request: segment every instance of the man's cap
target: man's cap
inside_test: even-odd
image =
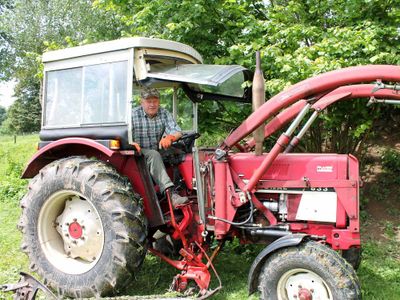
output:
[[[159,98],[160,96],[159,91],[157,89],[151,88],[143,88],[140,95],[142,99],[155,98]]]

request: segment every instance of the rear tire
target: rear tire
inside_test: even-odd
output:
[[[259,288],[261,292],[261,299],[294,300],[301,299],[300,295],[305,299],[333,299],[350,300],[361,299],[361,292],[359,283],[354,269],[338,254],[328,247],[318,243],[311,241],[295,247],[284,248],[273,254],[267,259],[260,275],[260,283]]]
[[[83,157],[70,157],[53,162],[46,166],[30,182],[28,192],[21,201],[22,213],[19,226],[23,234],[22,250],[28,255],[30,262],[30,269],[43,277],[45,284],[55,289],[60,296],[82,298],[114,294],[127,285],[142,263],[147,250],[147,224],[139,195],[134,192],[129,182],[117,173],[115,169],[101,161],[88,159]]]

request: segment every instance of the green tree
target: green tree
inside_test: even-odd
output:
[[[38,128],[40,124],[40,108],[39,94],[42,71],[41,56],[43,52],[49,49],[55,49],[78,45],[78,44],[118,38],[125,27],[112,11],[108,12],[93,8],[90,0],[68,1],[54,0],[34,0],[30,1],[22,0],[0,2],[2,16],[0,20],[0,56],[8,58],[0,61],[0,81],[15,78],[17,82],[16,89],[22,91],[16,95],[18,101],[11,108],[7,125],[18,132],[27,130],[31,131]],[[24,117],[29,110],[33,111],[34,120]],[[20,124],[21,120],[27,122],[27,126]]]
[[[14,92],[17,99],[9,108],[7,112],[7,117],[3,124],[3,128],[5,132],[16,134],[36,132],[40,129],[40,123],[36,120],[40,120],[41,112],[40,106],[36,104],[39,97],[39,83],[33,77],[21,82],[16,87]]]
[[[398,43],[399,37],[400,1],[396,0],[385,1],[371,0],[300,0],[294,1],[284,0],[264,1],[258,0],[176,1],[96,0],[95,5],[118,13],[123,21],[130,27],[129,33],[133,35],[148,35],[180,41],[191,45],[200,51],[206,62],[226,64],[240,64],[250,68],[254,66],[254,52],[261,49],[266,80],[267,99],[290,85],[318,74],[343,67],[366,64],[399,64],[399,52]],[[355,152],[374,124],[374,122],[384,112],[377,110],[370,112],[361,101],[336,104],[327,110],[310,132],[309,138],[303,146],[309,151]],[[237,106],[214,104],[205,104],[200,114],[207,115],[204,128],[216,128],[215,121],[221,117],[227,126],[218,127],[226,130],[229,126],[233,127],[244,119]]]
[[[10,65],[10,58],[11,56],[10,49],[6,47],[7,40],[9,39],[7,32],[5,32],[1,25],[0,28],[0,80],[1,80],[8,75],[7,66]],[[10,0],[0,0],[0,16],[3,16],[5,11],[9,9],[13,6],[11,5],[12,1]]]
[[[396,64],[400,63],[398,45],[399,33],[398,29],[400,1],[325,1],[310,0],[306,1],[270,1],[270,6],[264,8],[266,19],[258,22],[253,30],[257,35],[252,34],[253,43],[244,42],[230,47],[230,58],[224,58],[226,62],[238,62],[245,65],[250,66],[255,62],[248,54],[260,49],[263,57],[263,67],[265,71],[267,94],[270,97],[292,84],[321,73],[348,66],[371,64]],[[337,104],[331,107],[327,111],[311,129],[308,140],[302,145],[309,151],[328,151],[345,153],[363,150],[360,146],[375,123],[384,112],[380,110],[371,110],[365,107],[365,102],[355,101],[350,101]]]

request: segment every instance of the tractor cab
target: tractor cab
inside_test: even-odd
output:
[[[90,138],[110,148],[124,150],[131,149],[132,131],[131,109],[134,105],[143,86],[156,88],[163,91],[164,104],[172,108],[173,116],[177,118],[178,96],[188,98],[193,102],[193,111],[192,130],[197,132],[197,102],[212,99],[248,102],[251,96],[248,89],[242,87],[242,83],[250,79],[251,73],[241,66],[207,65],[202,64],[202,58],[198,52],[189,46],[180,43],[158,39],[146,38],[128,38],[48,52],[43,55],[44,71],[44,86],[42,104],[43,110],[40,149],[53,141],[71,137]],[[184,92],[177,93],[180,87]]]

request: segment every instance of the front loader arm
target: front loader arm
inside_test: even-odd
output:
[[[326,94],[320,98],[312,105],[312,109],[320,111],[324,110],[328,106],[338,101],[359,98],[366,98],[373,97],[377,99],[393,99],[400,100],[400,93],[394,91],[390,89],[382,89],[375,91],[376,85],[370,84],[362,84],[358,85],[352,85],[340,87]],[[264,138],[267,138],[287,124],[300,112],[307,102],[306,100],[300,100],[283,110],[267,123],[264,128]],[[243,146],[248,152],[254,147],[255,143],[254,138],[252,138]],[[347,94],[346,97],[336,97],[341,95],[339,94]]]
[[[337,88],[351,84],[378,81],[389,81],[400,82],[400,67],[391,65],[370,65],[368,66],[351,67],[325,73],[298,83],[294,85],[287,90],[280,93],[273,97],[254,112],[235,130],[225,139],[223,146],[229,149],[257,128],[264,122],[282,109],[296,102],[301,99],[306,99],[312,96],[327,93]]]
[[[370,84],[361,84],[359,85],[355,85],[343,86],[336,89],[332,91],[325,95],[312,105],[312,109],[319,111],[321,111],[332,104],[340,100],[354,99],[361,98],[368,98],[373,97],[379,99],[391,99],[400,100],[400,94],[390,89],[381,89],[374,92],[376,85]],[[344,93],[350,93],[347,97],[342,98],[335,101],[331,98],[330,100],[329,97],[336,97],[334,96]]]

